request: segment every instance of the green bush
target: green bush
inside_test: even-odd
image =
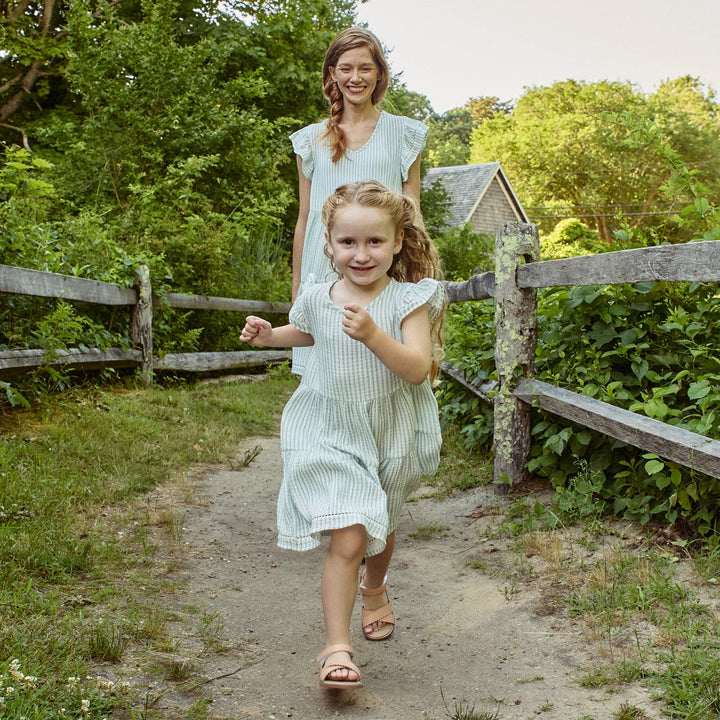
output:
[[[720,364],[715,337],[720,318],[720,299],[715,285],[658,282],[606,287],[584,287],[540,291],[538,297],[538,330],[536,369],[538,379],[716,439],[720,439]],[[720,518],[720,481],[641,451],[604,435],[538,410],[533,412],[533,439],[529,471],[549,479],[554,488],[563,488],[577,473],[577,461],[582,460],[595,479],[603,479],[598,495],[616,514],[645,523],[653,519],[671,523],[685,518],[705,534],[716,527]],[[474,382],[494,377],[494,310],[491,302],[450,306],[446,356]],[[492,411],[460,387],[447,382],[440,394],[444,422],[461,422],[467,442],[484,444],[492,440]]]
[[[453,281],[466,280],[472,276],[478,268],[481,272],[491,269],[494,264],[493,258],[494,252],[495,238],[490,234],[473,232],[471,224],[467,223],[462,226],[453,228],[433,239],[441,257],[445,279]]]
[[[714,439],[720,439],[720,356],[716,339],[720,316],[720,295],[716,284],[650,282],[607,286],[539,289],[535,375],[541,380]],[[528,470],[549,480],[557,491],[556,502],[577,494],[579,473],[593,481],[581,483],[597,502],[623,517],[645,523],[655,520],[666,523],[686,522],[705,535],[720,529],[720,481],[570,422],[543,411],[533,409],[532,442]],[[447,358],[475,383],[496,378],[494,355],[494,304],[488,301],[449,307],[446,340]],[[716,240],[720,235],[720,212],[705,198],[705,191],[671,148],[664,145],[651,128],[639,128],[638,139],[654,146],[669,166],[669,180],[663,191],[681,206],[676,224],[694,240]],[[492,409],[459,385],[446,380],[439,394],[442,421],[460,424],[468,443],[489,444],[492,439]],[[596,249],[594,234],[575,220],[560,224],[545,245],[546,256],[553,249],[563,256]],[[618,245],[602,244],[601,250],[619,250],[661,242],[660,233],[631,230],[627,225],[616,234]]]
[[[608,245],[599,239],[598,233],[590,228],[579,220],[574,218],[569,218],[560,221],[550,234],[541,238],[541,256],[542,260],[549,259],[594,254],[607,251]]]

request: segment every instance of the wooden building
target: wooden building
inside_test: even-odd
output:
[[[471,223],[475,232],[495,234],[500,230],[505,222],[512,221],[530,222],[502,169],[500,161],[473,165],[429,168],[423,180],[423,186],[427,188],[440,181],[448,194],[450,201],[450,217],[447,223],[452,227]]]

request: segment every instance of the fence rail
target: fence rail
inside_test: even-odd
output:
[[[495,358],[498,380],[475,385],[453,366],[443,363],[444,371],[494,407],[495,480],[510,483],[526,480],[531,438],[531,407],[536,407],[720,479],[720,442],[706,437],[534,379],[537,324],[537,288],[561,286],[604,285],[662,280],[667,281],[720,282],[720,240],[636,249],[540,262],[537,228],[529,223],[506,223],[496,238],[496,271],[479,274],[462,283],[444,282],[450,303],[495,298]],[[159,302],[174,308],[225,311],[287,313],[291,304],[171,293],[161,298],[153,297],[148,268],[140,267],[133,289],[85,279],[0,265],[0,292],[130,307],[133,349],[82,350],[74,348],[49,355],[41,350],[19,350],[0,353],[0,375],[23,372],[43,364],[60,364],[80,368],[139,366],[148,385],[155,370],[199,372],[262,365],[289,359],[290,351],[249,351],[152,355],[152,307]]]

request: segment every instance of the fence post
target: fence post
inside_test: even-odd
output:
[[[137,291],[137,302],[132,309],[132,321],[131,338],[133,343],[141,348],[142,354],[141,375],[143,383],[147,388],[151,385],[153,374],[153,347],[152,324],[152,292],[149,269],[147,265],[140,265],[137,270],[135,278],[134,286]]]
[[[495,483],[510,484],[521,482],[527,478],[526,466],[531,444],[530,406],[514,397],[513,392],[517,379],[534,375],[537,312],[536,289],[519,289],[516,280],[517,265],[539,260],[539,237],[536,225],[519,222],[507,222],[497,236],[495,252],[495,360],[498,378],[498,389],[494,401],[494,479]]]

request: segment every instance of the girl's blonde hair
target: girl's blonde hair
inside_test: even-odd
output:
[[[377,181],[370,180],[343,185],[327,198],[322,208],[322,222],[331,235],[337,214],[342,209],[351,205],[376,208],[388,214],[393,224],[396,236],[402,232],[402,247],[394,257],[388,275],[398,281],[416,283],[425,278],[441,279],[440,260],[438,252],[426,231],[419,206],[413,198],[391,191]],[[442,310],[431,325],[432,359],[430,379],[434,385],[438,372],[439,364],[444,354],[444,320],[446,300],[444,300]],[[325,254],[332,260],[326,243]]]
[[[388,86],[390,73],[381,43],[373,33],[366,29],[354,26],[341,31],[329,47],[324,60],[322,71],[324,95],[330,100],[330,111],[325,134],[330,146],[332,162],[337,162],[343,157],[347,148],[345,136],[339,125],[344,109],[344,101],[343,96],[331,75],[331,69],[336,66],[341,55],[348,50],[365,47],[369,50],[378,69],[378,80],[371,97],[372,105],[377,105],[383,98]]]

